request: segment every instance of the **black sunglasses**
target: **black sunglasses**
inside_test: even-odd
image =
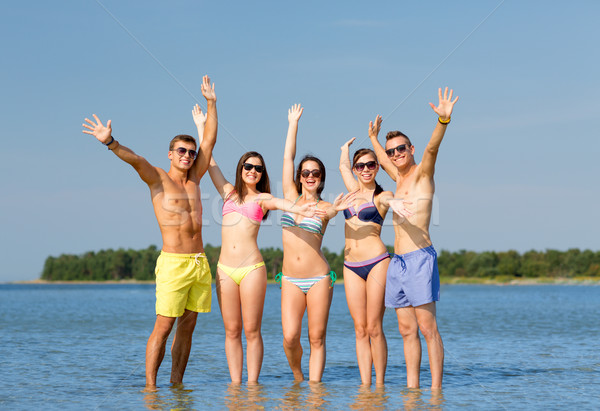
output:
[[[365,163],[356,163],[354,166],[354,167],[357,171],[362,172],[365,167],[366,166],[368,170],[374,170],[377,166],[377,162],[375,161],[369,161]]]
[[[312,176],[316,178],[320,178],[321,176],[321,171],[318,169],[309,170],[305,169],[306,170],[302,170],[301,175],[302,177],[307,178],[312,174]]]
[[[186,153],[189,153],[190,158],[195,159],[197,156],[197,152],[194,150],[188,150],[182,147],[179,147],[174,150],[178,155],[182,157],[185,156]]]
[[[385,151],[388,156],[388,157],[392,157],[394,155],[394,151],[397,151],[399,155],[400,154],[407,150],[408,146],[407,144],[403,144],[398,146],[397,147],[385,150]]]
[[[264,167],[261,165],[256,165],[249,163],[244,163],[243,166],[244,170],[249,171],[253,168],[255,169],[257,173],[261,173],[264,171]]]

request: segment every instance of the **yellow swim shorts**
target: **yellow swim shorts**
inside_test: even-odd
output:
[[[205,253],[191,254],[177,254],[162,251],[157,260],[155,272],[156,276],[156,314],[168,317],[179,317],[183,315],[185,309],[196,312],[211,312],[211,285],[212,279],[208,262]]]

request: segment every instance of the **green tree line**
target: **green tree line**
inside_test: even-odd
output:
[[[596,277],[600,276],[600,251],[572,249],[566,251],[548,250],[541,252],[532,250],[521,254],[514,250],[503,252],[477,252],[462,250],[457,252],[441,251],[438,257],[440,275],[444,277],[458,277],[495,278],[499,279],[547,277],[555,278]],[[160,251],[156,246],[152,245],[145,249],[139,250],[127,249],[90,251],[81,255],[63,254],[57,257],[49,256],[45,262],[41,279],[51,281],[153,280],[155,263]],[[261,251],[267,270],[267,276],[271,279],[280,272],[283,260],[283,251],[278,248],[265,248]],[[341,279],[343,276],[343,250],[337,254],[323,247],[323,252],[331,267]],[[205,252],[214,278],[221,248],[209,245],[205,245]]]

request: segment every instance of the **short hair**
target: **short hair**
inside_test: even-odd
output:
[[[178,141],[182,141],[194,144],[195,148],[196,146],[196,141],[192,136],[183,134],[182,135],[178,135],[173,138],[170,142],[169,147],[169,151],[173,151],[175,143]]]
[[[407,136],[403,133],[397,130],[395,130],[387,133],[386,137],[386,141],[387,141],[393,138],[400,137],[404,137],[408,142],[409,146],[412,146],[412,144],[408,136]]]
[[[316,157],[309,155],[305,155],[301,160],[297,168],[296,172],[295,181],[295,185],[298,193],[301,194],[302,192],[302,187],[300,179],[303,166],[304,163],[308,161],[313,161],[317,163],[321,174],[321,180],[319,185],[317,188],[317,194],[320,200],[321,198],[321,194],[324,188],[326,174],[324,165],[322,161]]]

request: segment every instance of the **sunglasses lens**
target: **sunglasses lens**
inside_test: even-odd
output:
[[[370,170],[374,170],[376,168],[377,164],[375,161],[370,161],[366,163],[366,167]]]
[[[244,170],[248,171],[252,169],[253,167],[253,165],[248,163],[244,163],[243,166]]]
[[[395,149],[389,149],[385,150],[386,154],[390,157],[393,156]]]
[[[191,158],[194,159],[197,157],[197,152],[193,150],[188,150],[188,152]]]
[[[180,147],[176,149],[176,153],[177,152],[179,156],[184,156],[187,150],[184,148]]]
[[[318,170],[312,170],[312,175],[316,178],[320,178],[321,176],[321,172]]]
[[[360,172],[364,169],[365,165],[364,163],[356,163],[355,165],[355,169]]]
[[[263,172],[263,166],[259,165],[255,165],[254,167],[256,171],[256,172],[261,173]]]
[[[306,178],[312,173],[308,170],[304,170],[301,172],[301,176],[305,178]]]

